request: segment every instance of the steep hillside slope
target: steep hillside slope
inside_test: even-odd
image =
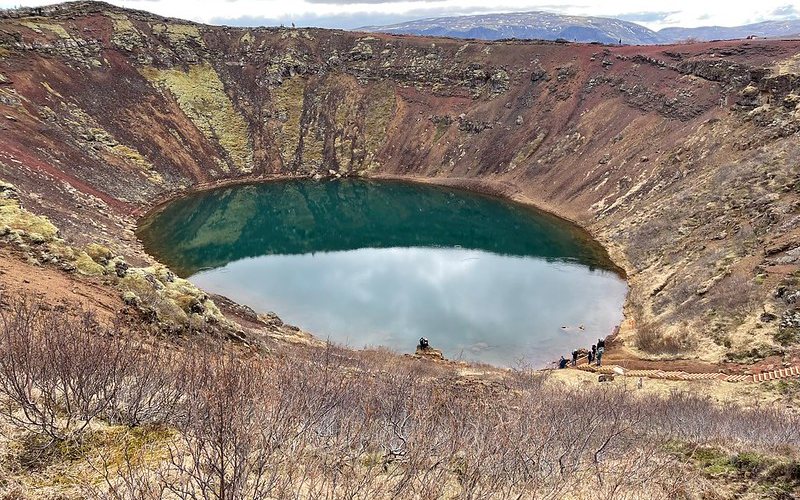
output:
[[[71,246],[101,243],[134,264],[152,264],[132,234],[136,217],[162,201],[190,189],[230,182],[292,176],[358,175],[403,177],[481,190],[535,204],[581,224],[603,242],[630,277],[631,291],[620,338],[641,354],[699,355],[707,360],[762,356],[800,343],[798,264],[800,260],[800,115],[800,41],[725,42],[675,46],[615,47],[546,43],[478,42],[304,29],[240,29],[204,26],[87,1],[56,7],[6,12],[0,20],[0,179],[12,184],[23,208],[49,218]],[[33,243],[6,236],[31,261],[47,260]]]
[[[491,40],[516,38],[525,39],[554,40],[559,39],[580,42],[595,42],[615,44],[620,40],[624,43],[633,45],[658,43],[660,40],[657,33],[641,25],[617,19],[596,17],[573,16],[538,11],[534,12],[507,13],[425,19],[384,26],[374,26],[362,28],[363,30],[395,34],[405,34],[429,36],[442,36]]]

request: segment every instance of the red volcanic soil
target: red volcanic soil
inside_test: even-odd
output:
[[[800,40],[745,40],[662,46],[612,46],[526,41],[489,42],[306,29],[241,29],[198,25],[92,2],[80,3],[0,14],[0,179],[17,186],[24,208],[51,218],[69,244],[102,243],[134,263],[152,262],[133,234],[137,216],[158,204],[195,188],[280,177],[331,176],[399,177],[486,191],[536,205],[579,223],[603,243],[628,276],[631,289],[619,340],[635,356],[657,355],[663,344],[644,342],[641,331],[651,331],[690,360],[715,361],[753,351],[791,356],[800,322],[796,297],[800,254],[800,183],[796,161],[800,154]]]

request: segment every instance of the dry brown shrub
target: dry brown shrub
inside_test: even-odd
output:
[[[77,436],[85,415],[95,421],[121,422],[133,427],[158,425],[170,431],[154,451],[131,442],[121,454],[98,453],[87,458],[102,482],[93,479],[84,486],[89,497],[123,499],[192,498],[209,499],[272,498],[555,498],[563,496],[609,498],[674,498],[687,493],[687,478],[693,478],[689,465],[663,448],[666,442],[714,444],[750,449],[800,448],[800,420],[778,408],[745,409],[678,392],[665,397],[642,396],[625,387],[611,385],[577,389],[552,383],[547,376],[522,369],[491,380],[460,377],[453,369],[376,350],[359,353],[334,346],[298,348],[267,355],[218,343],[195,342],[180,348],[134,343],[119,331],[112,335],[91,322],[58,327],[59,314],[27,304],[5,310],[0,339],[0,386],[7,400],[5,423],[61,440]],[[49,391],[50,375],[63,382],[73,372],[68,395],[55,388],[47,401],[23,387],[28,381]],[[87,359],[97,362],[99,356],[89,351],[111,348],[111,366],[92,368],[83,366]],[[25,354],[31,352],[66,366],[49,372]],[[55,327],[62,337],[51,340],[40,325]],[[73,405],[90,411],[66,411],[63,401],[79,401]],[[87,357],[66,362],[75,352]],[[108,351],[101,352],[108,364]]]
[[[94,420],[111,408],[135,357],[135,351],[129,348],[127,339],[110,330],[101,327],[90,312],[81,311],[73,315],[43,307],[29,298],[21,298],[0,309],[0,413],[10,422],[19,427],[48,438],[45,448],[60,442],[78,440]]]
[[[751,277],[736,273],[726,277],[709,290],[707,300],[707,306],[727,315],[742,317],[752,313],[759,304],[757,297],[757,292],[758,286]]]
[[[685,331],[678,335],[667,335],[660,326],[659,322],[645,322],[637,323],[634,340],[636,347],[643,351],[656,354],[676,354],[690,350],[692,347],[692,340]]]

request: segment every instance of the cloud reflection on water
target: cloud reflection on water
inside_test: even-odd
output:
[[[368,248],[355,250],[297,255],[273,255],[237,260],[220,268],[195,274],[191,280],[205,289],[222,294],[262,311],[274,310],[285,320],[324,337],[354,347],[383,345],[403,352],[412,351],[419,336],[426,336],[450,358],[458,357],[508,366],[522,358],[537,365],[546,364],[578,345],[589,345],[600,336],[606,336],[620,320],[626,285],[616,274],[570,263],[549,262],[541,258],[504,256],[478,250],[434,248]],[[575,326],[585,324],[585,330],[562,331],[561,325]]]

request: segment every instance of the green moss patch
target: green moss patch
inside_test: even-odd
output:
[[[299,145],[301,133],[301,119],[304,107],[304,99],[306,83],[302,77],[295,77],[285,81],[279,86],[271,89],[272,101],[279,128],[276,137],[284,166],[288,166],[292,164]]]
[[[86,246],[84,250],[89,257],[95,262],[102,265],[106,265],[113,257],[112,253],[106,246],[95,243],[91,243]]]
[[[176,100],[180,108],[195,125],[210,141],[215,142],[223,149],[236,169],[242,172],[250,172],[253,167],[253,151],[248,124],[242,115],[237,112],[218,74],[209,63],[189,66],[188,72],[177,69],[159,69],[150,67],[139,70],[147,79],[159,86],[169,90]]]
[[[379,166],[376,157],[387,138],[388,127],[396,112],[397,103],[394,89],[391,83],[383,82],[374,86],[370,91],[366,99],[368,106],[366,110],[364,131],[367,154],[364,166],[368,171]]]
[[[105,268],[96,262],[84,251],[80,251],[77,255],[75,261],[76,271],[80,274],[87,276],[99,276],[105,274]]]
[[[46,217],[33,214],[22,207],[18,199],[18,194],[16,189],[13,185],[0,181],[0,228],[4,227],[8,230],[20,231],[27,235],[32,235],[32,239],[37,243],[41,243],[52,240],[57,237],[58,230]]]
[[[698,446],[673,441],[665,445],[667,451],[692,464],[700,470],[702,474],[713,480],[723,480],[727,483],[732,482],[740,482],[747,489],[759,494],[768,494],[770,498],[788,498],[787,494],[797,493],[800,489],[800,461],[793,458],[767,455],[751,451],[732,453],[713,446]]]
[[[157,265],[145,268],[129,268],[119,282],[118,287],[125,302],[136,307],[153,321],[158,323],[163,327],[178,331],[198,329],[210,324],[224,324],[232,328],[236,328],[221,312],[214,303],[204,292],[186,280],[176,276],[164,266]]]
[[[800,328],[794,327],[781,327],[773,336],[775,341],[782,346],[787,347],[796,344],[800,344]]]
[[[198,27],[195,25],[176,23],[167,23],[165,24],[156,24],[152,25],[152,31],[156,34],[164,35],[172,42],[177,44],[184,43],[190,39],[203,46],[205,45]]]
[[[144,268],[129,268],[122,257],[114,255],[110,249],[98,243],[90,243],[82,249],[76,249],[63,240],[57,237],[58,229],[44,217],[33,214],[22,208],[18,199],[19,193],[13,185],[0,181],[0,238],[25,252],[29,259],[36,263],[48,262],[57,263],[62,269],[86,276],[109,276],[126,304],[135,307],[147,317],[165,329],[178,332],[204,329],[210,325],[221,325],[227,330],[239,330],[238,326],[226,318],[210,298],[201,290],[186,280],[178,277],[164,266],[160,265]],[[32,251],[32,244],[37,246],[36,252]]]
[[[21,21],[20,24],[38,33],[43,33],[45,30],[55,34],[62,39],[70,39],[71,37],[69,33],[61,25],[48,23],[29,21]]]

